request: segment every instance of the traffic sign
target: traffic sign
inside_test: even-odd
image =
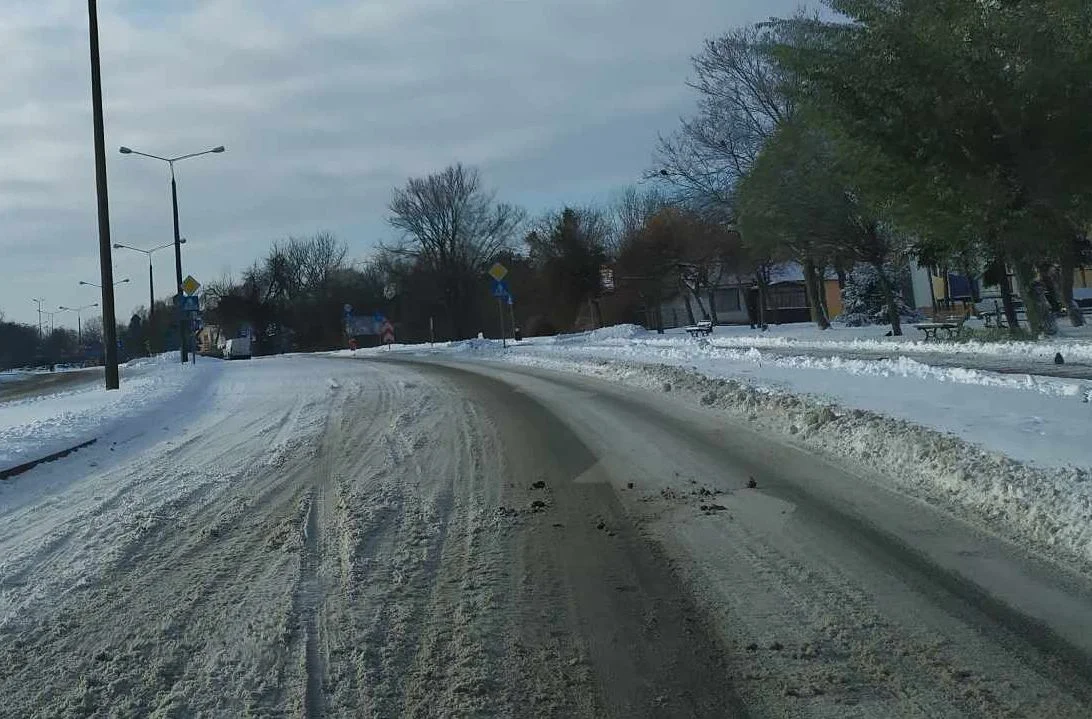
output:
[[[505,282],[498,280],[494,280],[491,289],[492,296],[493,296],[499,299],[503,299],[509,295],[509,289]]]
[[[200,312],[200,304],[198,296],[191,295],[189,296],[181,296],[179,304],[181,311],[186,312]]]
[[[182,290],[188,295],[193,295],[200,289],[201,285],[192,275],[188,275],[182,282]]]
[[[382,327],[381,334],[383,344],[393,344],[395,340],[394,328],[389,321],[385,321]]]
[[[489,268],[488,273],[495,281],[500,282],[507,276],[508,270],[504,265],[499,262],[496,262]]]

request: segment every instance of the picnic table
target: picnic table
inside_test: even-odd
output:
[[[957,321],[951,321],[929,322],[915,324],[914,327],[924,333],[926,340],[936,340],[940,331],[946,331],[948,339],[954,339],[958,337],[962,330],[964,319]]]
[[[710,335],[713,330],[713,321],[705,320],[697,322],[694,326],[688,326],[684,328],[692,337],[698,337]]]

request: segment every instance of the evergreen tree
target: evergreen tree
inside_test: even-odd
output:
[[[846,326],[855,327],[889,322],[889,300],[884,288],[884,281],[890,287],[898,287],[897,274],[891,265],[884,266],[884,277],[874,265],[860,264],[849,273],[845,286],[842,291],[843,312],[836,320]],[[894,302],[900,316],[911,321],[920,320],[920,314],[906,303],[899,294],[894,294]]]

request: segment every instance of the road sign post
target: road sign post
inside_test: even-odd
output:
[[[506,335],[504,323],[504,304],[511,296],[508,288],[505,282],[501,279],[497,279],[493,270],[499,266],[504,269],[499,263],[490,269],[490,273],[494,278],[492,289],[493,296],[497,298],[500,323],[500,331],[502,342],[502,348],[506,348]],[[500,273],[502,278],[507,272],[505,269],[504,272]]]

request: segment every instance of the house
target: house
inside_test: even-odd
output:
[[[903,296],[913,299],[912,305],[925,315],[946,314],[956,311],[967,311],[977,299],[1000,298],[1001,292],[998,286],[986,285],[981,276],[971,277],[939,267],[924,267],[910,261],[910,293]],[[1092,269],[1080,267],[1074,271],[1074,294],[1079,304],[1084,304],[1080,297],[1087,295],[1092,288]],[[1014,292],[1019,293],[1019,282],[1010,271],[1010,279]]]
[[[718,324],[751,324],[758,318],[751,315],[757,313],[759,290],[752,276],[725,275],[719,283],[699,299],[691,293],[679,291],[662,303],[660,309],[663,326],[669,328],[688,325],[693,320],[711,320]],[[794,263],[787,263],[772,270],[767,296],[766,321],[771,324],[780,324],[811,321],[802,267]],[[835,274],[829,271],[824,279],[823,294],[828,317],[834,317],[842,311],[841,289]]]
[[[221,331],[219,325],[206,324],[198,331],[196,341],[198,353],[204,355],[212,354],[219,348],[221,339]]]

